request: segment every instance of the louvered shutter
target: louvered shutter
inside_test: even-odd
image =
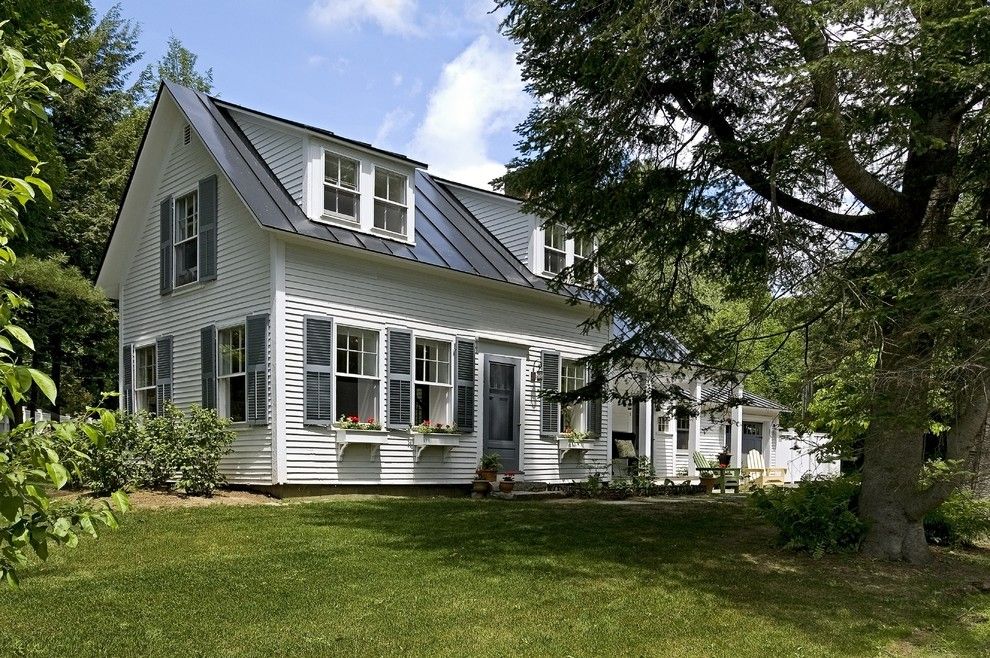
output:
[[[602,432],[602,400],[596,399],[588,401],[588,414],[587,431],[597,437],[601,436]]]
[[[215,279],[217,275],[217,213],[218,209],[217,192],[217,177],[214,175],[199,181],[198,201],[199,207],[198,259],[199,281],[205,281]]]
[[[164,403],[173,401],[173,336],[162,336],[156,340],[156,394],[158,403],[159,413],[164,412]]]
[[[389,328],[387,332],[387,361],[386,365],[388,386],[387,415],[388,427],[398,429],[407,429],[412,423],[412,334],[409,330]]]
[[[473,430],[475,417],[475,388],[476,372],[475,341],[460,338],[456,340],[455,401],[455,422],[460,430]]]
[[[542,387],[543,392],[558,392],[560,388],[560,353],[545,351],[541,353]],[[541,401],[541,434],[554,435],[559,432],[559,402],[543,397]]]
[[[304,423],[312,425],[328,425],[334,420],[332,416],[333,368],[333,324],[331,318],[313,317],[305,317],[304,322]]]
[[[217,333],[215,325],[210,325],[201,329],[201,404],[204,408],[217,409],[217,375],[216,371],[217,361]]]
[[[247,423],[252,424],[266,424],[268,407],[267,364],[267,343],[268,313],[249,316],[246,320],[246,366],[247,388]]]
[[[173,198],[170,196],[160,202],[160,292],[163,296],[171,292],[173,285],[173,231],[174,227],[173,220]]]
[[[126,413],[134,413],[134,389],[133,385],[134,369],[134,348],[132,344],[127,344],[122,347],[121,395],[121,407]]]

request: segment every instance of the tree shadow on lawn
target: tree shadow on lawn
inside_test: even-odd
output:
[[[787,625],[818,642],[854,650],[885,639],[913,628],[937,628],[953,622],[965,613],[970,581],[986,579],[990,551],[977,552],[973,561],[941,551],[929,568],[866,561],[850,555],[814,559],[806,555],[772,547],[775,532],[740,503],[651,503],[638,505],[585,502],[572,504],[404,499],[338,506],[334,503],[308,505],[299,518],[310,525],[372,532],[365,545],[386,551],[432,553],[436,558],[482,575],[517,574],[537,581],[548,577],[580,586],[605,578],[627,579],[633,597],[637,586],[654,586],[712,596],[718,609],[728,605],[751,620],[756,629],[762,616],[777,626]]]

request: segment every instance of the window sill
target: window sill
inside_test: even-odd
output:
[[[371,227],[370,232],[372,234],[380,237],[397,241],[409,244],[413,244],[413,241],[409,237],[407,233],[398,233],[376,227]]]
[[[166,296],[172,297],[186,295],[203,288],[208,284],[215,281],[215,277],[210,279],[200,280],[185,284],[181,286],[172,288]]]

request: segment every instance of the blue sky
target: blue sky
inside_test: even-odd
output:
[[[481,186],[504,171],[503,165],[516,153],[514,128],[525,116],[531,102],[523,90],[511,43],[499,34],[491,0],[460,0],[445,3],[410,0],[123,0],[122,14],[142,25],[140,45],[147,63],[158,60],[171,33],[199,56],[199,67],[213,69],[215,93],[226,100],[332,130],[427,162],[434,173]],[[115,3],[111,0],[93,0],[100,15]]]

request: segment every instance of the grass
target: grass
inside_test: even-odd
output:
[[[765,656],[902,655],[990,656],[990,595],[975,593],[969,582],[990,578],[990,551],[943,552],[929,569],[861,562],[850,556],[814,559],[770,547],[772,531],[749,518],[746,508],[726,502],[668,502],[640,505],[366,498],[290,505],[140,511],[129,515],[121,529],[24,571],[21,590],[0,590],[0,651],[5,655],[431,655],[573,655]]]

